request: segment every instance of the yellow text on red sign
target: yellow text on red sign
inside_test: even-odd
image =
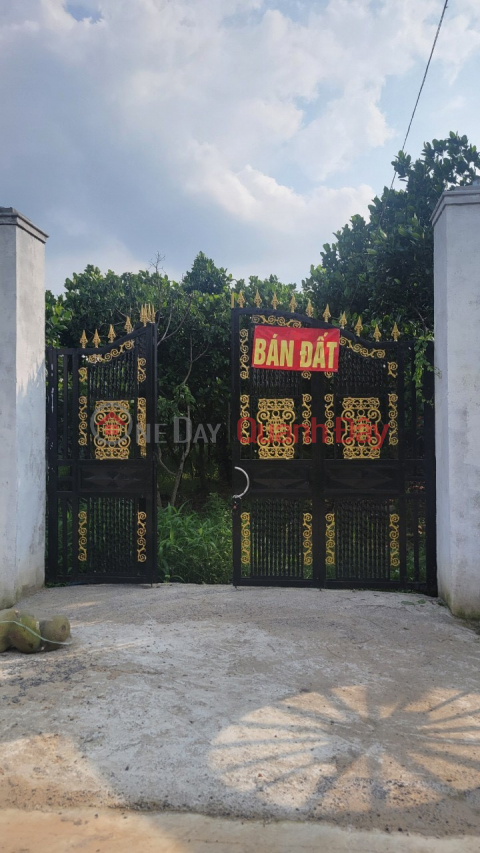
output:
[[[334,372],[338,371],[338,365],[340,341],[340,329],[286,328],[277,328],[257,326],[254,332],[252,366],[258,368],[283,370],[318,371]]]

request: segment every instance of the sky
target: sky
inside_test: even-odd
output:
[[[400,150],[445,0],[163,0],[0,0],[0,206],[13,206],[48,233],[46,286],[59,294],[66,278],[92,264],[119,272],[147,269],[158,251],[164,257],[163,266],[170,277],[179,280],[201,250],[236,278],[276,274],[282,281],[299,283],[320,260],[321,247],[355,214],[368,215],[368,204],[393,178],[392,157]],[[480,0],[450,0],[437,47],[406,149],[416,159],[424,142],[458,130],[480,147],[478,84],[480,77]]]

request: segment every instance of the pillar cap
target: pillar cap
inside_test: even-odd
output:
[[[17,210],[12,207],[0,207],[0,226],[5,225],[15,225],[33,236],[43,243],[48,239],[48,235]]]
[[[436,205],[431,218],[432,224],[434,226],[447,206],[456,205],[469,205],[476,204],[480,205],[480,185],[458,186],[451,190],[444,191],[440,197]]]

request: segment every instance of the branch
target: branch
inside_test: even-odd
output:
[[[149,265],[149,269],[154,269],[155,273],[159,274],[160,271],[165,272],[164,268],[161,265],[165,259],[165,255],[161,255],[158,250],[155,254],[154,260],[151,261]]]
[[[175,477],[175,473],[170,470],[167,465],[163,462],[161,449],[159,445],[158,447],[158,459],[159,463],[161,466],[170,476]]]
[[[425,318],[420,312],[416,306],[412,305],[412,307],[415,312],[418,316],[422,323],[424,329],[425,335],[427,332],[427,327]]]
[[[193,366],[192,348],[193,344],[192,343],[192,338],[190,334],[190,361],[189,366],[186,377],[185,378],[183,383],[185,386],[190,376]]]
[[[158,342],[158,346],[163,342],[177,333],[183,325],[190,310],[193,294],[190,294],[187,306],[178,324],[173,331],[169,334],[167,334],[172,320],[173,314],[173,308],[172,301],[170,304],[169,321],[168,319],[167,327]]]
[[[207,345],[203,351],[198,355],[194,358],[193,357],[193,362],[195,362],[199,360],[201,358],[208,352],[210,348],[208,344]]]

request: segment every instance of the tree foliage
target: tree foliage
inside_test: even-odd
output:
[[[68,339],[70,325],[72,321],[72,312],[65,307],[64,300],[62,295],[56,297],[50,290],[46,290],[45,299],[45,337],[47,346],[60,346],[63,339]]]
[[[480,155],[465,137],[451,132],[447,139],[426,143],[419,160],[401,151],[394,160],[395,174],[403,186],[399,189],[385,188],[380,198],[373,198],[368,221],[356,214],[335,236],[335,242],[324,245],[319,266],[312,267],[300,294],[293,283],[282,283],[275,275],[235,280],[230,273],[200,251],[181,282],[171,281],[161,268],[159,256],[149,270],[118,275],[111,271],[103,275],[97,267],[91,265],[65,282],[65,293],[57,297],[46,291],[46,342],[55,346],[77,346],[84,329],[90,342],[96,329],[105,344],[111,323],[118,337],[123,334],[127,315],[138,323],[140,306],[146,302],[155,306],[159,332],[158,420],[165,425],[165,445],[159,445],[159,463],[164,476],[162,488],[174,503],[184,475],[189,475],[205,492],[212,477],[228,483],[230,471],[228,432],[230,393],[230,292],[242,290],[248,304],[253,305],[258,290],[264,309],[270,308],[275,293],[280,306],[287,309],[293,295],[301,312],[309,297],[320,316],[328,303],[334,319],[346,310],[352,327],[360,314],[367,335],[377,321],[386,336],[396,321],[403,334],[417,337],[420,361],[423,341],[433,333],[433,231],[430,217],[443,190],[470,183],[480,170]],[[176,446],[173,441],[172,420],[177,416],[191,417],[194,424],[222,424],[215,445],[205,445],[202,438]]]
[[[151,303],[157,307],[164,306],[168,300],[169,278],[156,271],[143,271],[118,275],[110,270],[106,274],[102,274],[99,268],[89,264],[82,273],[75,273],[65,283],[65,293],[59,296],[56,301],[57,307],[60,303],[69,314],[69,319],[64,328],[60,330],[55,343],[61,346],[78,346],[84,329],[90,342],[97,328],[103,343],[106,343],[110,324],[112,324],[117,336],[124,334],[124,328],[127,316],[138,319],[140,306],[145,303]],[[49,304],[47,299],[47,315],[49,308]]]
[[[126,317],[138,325],[140,308],[145,302],[154,306],[158,323],[159,352],[158,361],[158,420],[164,425],[165,445],[158,446],[161,469],[166,475],[162,488],[174,503],[184,472],[198,478],[206,490],[207,468],[221,468],[224,476],[229,468],[229,460],[226,429],[229,399],[230,317],[230,289],[233,278],[201,252],[195,260],[191,270],[181,282],[170,281],[156,263],[153,269],[119,275],[110,270],[105,274],[92,264],[66,281],[64,294],[56,298],[48,291],[46,298],[46,312],[47,344],[59,346],[78,346],[84,329],[90,344],[97,329],[103,344],[107,343],[108,330],[112,324],[117,337],[125,334]],[[206,447],[200,439],[187,446],[173,443],[173,421],[174,417],[191,417],[195,431],[198,423],[223,424],[217,435],[218,445]]]
[[[431,217],[442,191],[470,183],[480,170],[480,155],[464,136],[451,132],[448,138],[425,144],[420,158],[413,162],[410,155],[400,152],[393,162],[395,174],[404,185],[402,189],[384,188],[381,198],[375,197],[371,205],[369,221],[358,215],[335,234],[335,243],[324,245],[319,266],[311,267],[310,275],[303,283],[303,289],[320,312],[328,302],[332,314],[337,318],[344,309],[353,323],[360,314],[365,327],[378,323],[388,329],[396,322],[404,333],[411,335],[430,334],[433,330],[433,232]]]

